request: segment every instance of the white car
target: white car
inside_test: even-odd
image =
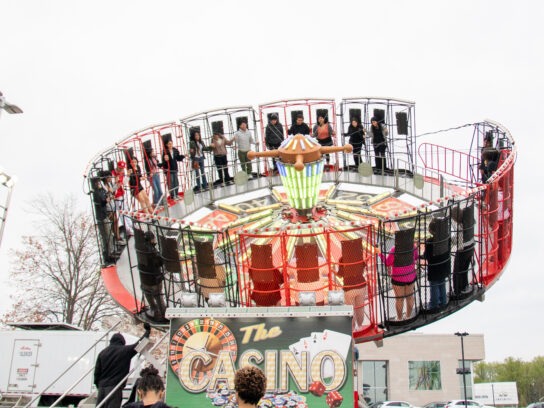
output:
[[[379,408],[389,408],[387,407],[396,408],[419,408],[405,401],[386,401],[379,403]]]
[[[447,402],[445,408],[460,408],[465,406],[473,408],[494,408],[494,407],[482,404],[476,401],[467,399],[465,405],[465,400],[452,400]]]

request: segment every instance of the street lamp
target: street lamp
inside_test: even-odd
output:
[[[462,361],[462,369],[457,369],[456,372],[458,374],[462,374],[463,376],[464,399],[464,404],[465,408],[467,408],[467,395],[466,390],[467,392],[466,383],[466,377],[467,371],[465,367],[464,346],[464,337],[469,335],[469,333],[465,332],[456,332],[455,335],[461,338]],[[469,371],[468,373],[470,373],[470,369]]]

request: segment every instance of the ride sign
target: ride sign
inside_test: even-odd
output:
[[[187,309],[183,309],[183,317],[172,308],[168,315],[177,317],[171,319],[169,353],[169,366],[167,378],[166,403],[172,406],[194,407],[213,406],[235,407],[234,377],[236,370],[244,366],[253,365],[262,369],[267,377],[266,393],[260,403],[261,407],[285,406],[301,408],[308,407],[353,406],[353,373],[351,323],[352,307],[329,307],[325,309],[336,313],[312,313],[303,307],[293,308],[282,316],[271,308],[237,309],[237,313],[225,313],[225,308],[214,314],[212,309]]]

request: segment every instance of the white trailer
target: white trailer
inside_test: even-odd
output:
[[[99,352],[107,346],[114,331],[105,336],[106,332],[83,331],[66,324],[44,325],[49,329],[33,330],[20,329],[0,331],[0,392],[3,399],[12,399],[21,396],[34,397],[45,389],[40,399],[36,401],[31,405],[50,405],[57,397],[63,395],[79,378],[84,377],[66,396],[65,400],[76,405],[78,401],[90,395],[95,389],[93,382],[93,369]],[[131,344],[137,341],[137,337],[124,334],[127,344]],[[29,325],[19,324],[14,326],[21,328],[36,327],[36,324]],[[79,361],[67,371],[70,365],[81,357]],[[59,380],[46,389],[55,379],[60,376]],[[80,357],[88,350],[85,356]]]

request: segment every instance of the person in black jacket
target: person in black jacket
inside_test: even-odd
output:
[[[157,369],[150,365],[142,370],[140,373],[140,377],[135,385],[136,391],[140,401],[136,402],[131,402],[124,405],[123,408],[171,408],[162,401],[164,397],[165,387]]]
[[[98,389],[97,405],[100,404],[117,386],[117,388],[110,398],[104,403],[103,408],[120,408],[122,399],[122,392],[125,384],[118,385],[127,375],[130,370],[131,359],[137,354],[136,347],[141,340],[149,337],[151,329],[150,324],[144,324],[145,332],[143,336],[135,343],[131,345],[125,345],[125,340],[122,334],[116,332],[110,340],[110,345],[100,352],[97,359],[94,372],[94,383]]]
[[[270,121],[267,126],[265,132],[265,140],[266,146],[268,150],[275,150],[279,148],[284,139],[284,131],[283,126],[278,120],[277,114],[272,114],[270,117]],[[275,159],[273,162],[274,172],[277,172],[277,165]]]
[[[388,170],[385,152],[387,148],[387,143],[388,131],[387,127],[376,118],[372,116],[371,121],[371,126],[369,132],[374,148],[376,169],[379,173],[383,170]]]
[[[366,146],[365,140],[366,136],[366,131],[360,123],[359,118],[352,118],[351,122],[348,128],[347,136],[349,136],[349,142],[353,147],[353,153],[355,165],[357,168],[361,162],[361,154],[362,146]]]
[[[185,156],[180,154],[178,150],[175,147],[174,149],[172,140],[169,140],[166,144],[166,148],[163,155],[163,160],[162,167],[165,173],[166,177],[168,181],[168,186],[171,198],[173,199],[177,198],[178,194],[179,181],[178,180],[178,161],[184,160]]]
[[[164,298],[161,292],[162,287],[162,283],[164,279],[162,268],[163,263],[159,253],[156,247],[156,240],[153,232],[147,231],[144,235],[144,243],[141,249],[137,247],[137,256],[141,287],[150,308],[147,315],[155,321],[163,321],[166,308]]]
[[[311,134],[309,126],[305,123],[304,122],[304,118],[302,114],[298,114],[296,118],[296,123],[291,126],[288,133],[290,135],[295,135],[300,134],[305,135],[309,135]]]
[[[94,177],[91,181],[93,200],[95,211],[96,222],[102,244],[102,257],[103,263],[107,265],[113,263],[115,260],[113,256],[113,241],[112,222],[108,208],[108,204],[112,199],[104,187],[99,177]],[[102,172],[100,174],[103,178],[106,172]]]
[[[428,228],[432,236],[430,239],[426,240],[425,245],[424,257],[427,262],[427,275],[430,286],[430,303],[429,307],[432,312],[447,304],[446,285],[446,280],[451,272],[451,241],[447,219],[443,218],[433,218],[430,222]]]

